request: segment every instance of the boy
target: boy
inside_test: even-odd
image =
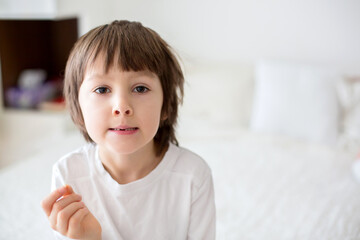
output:
[[[214,195],[211,171],[207,165],[200,157],[186,149],[179,147],[175,134],[178,106],[183,96],[183,75],[178,62],[167,43],[154,31],[136,22],[122,21],[115,21],[109,24],[98,27],[81,37],[75,45],[68,59],[65,75],[64,95],[69,106],[71,117],[89,144],[65,156],[54,165],[52,185],[53,192],[42,201],[42,206],[58,239],[169,239],[215,239],[215,212]]]

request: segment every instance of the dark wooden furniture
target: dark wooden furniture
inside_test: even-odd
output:
[[[17,81],[20,74],[24,69],[36,69],[41,68],[47,71],[48,78],[62,77],[65,67],[69,52],[78,38],[78,22],[77,18],[71,18],[67,19],[38,19],[0,19],[0,58],[2,82],[2,95],[4,99],[6,89],[17,85]],[[6,107],[5,99],[3,101]]]

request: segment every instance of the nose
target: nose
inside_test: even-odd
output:
[[[112,111],[113,116],[130,116],[133,114],[133,110],[128,101],[123,98],[119,99],[116,100],[118,101],[115,101]]]
[[[129,106],[123,106],[121,107],[114,107],[113,110],[113,115],[116,116],[121,116],[119,115],[127,116],[131,116],[133,113],[133,111],[131,107]]]

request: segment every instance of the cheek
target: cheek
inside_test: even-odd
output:
[[[152,129],[152,131],[156,131],[159,126],[161,118],[162,102],[162,98],[158,98],[160,99],[154,99],[151,101],[143,101],[141,104],[137,105],[141,107],[141,109],[136,109],[143,115],[142,120],[143,124],[147,126],[149,128],[147,129]]]
[[[148,124],[150,124],[157,127],[157,129],[160,123],[161,117],[161,107],[155,106],[151,108],[148,108],[147,111],[147,119],[149,119]]]
[[[94,134],[97,134],[95,130],[99,127],[101,123],[105,123],[105,107],[97,101],[91,101],[91,99],[86,99],[86,101],[82,100],[80,95],[80,97],[79,101],[82,114],[84,121],[85,127],[89,135],[93,138],[94,138]]]

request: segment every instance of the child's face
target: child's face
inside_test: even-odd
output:
[[[116,67],[111,67],[107,73],[103,70],[103,57],[99,56],[93,65],[86,70],[83,82],[79,91],[79,101],[87,131],[92,140],[99,145],[100,151],[104,151],[108,154],[130,154],[145,148],[153,149],[153,139],[159,127],[161,112],[163,101],[163,93],[160,81],[157,75],[148,71],[143,71],[135,72],[131,71],[125,72]]]

